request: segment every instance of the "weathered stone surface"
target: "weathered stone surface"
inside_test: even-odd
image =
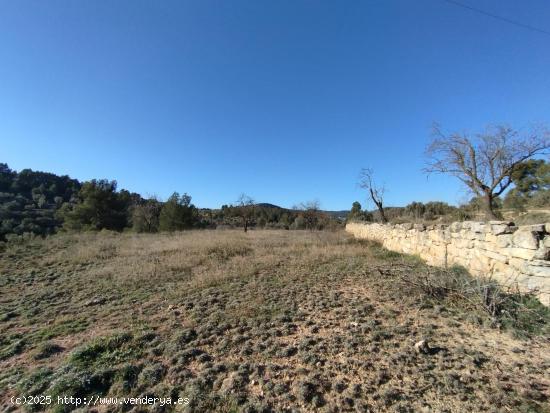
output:
[[[527,274],[534,276],[542,277],[546,277],[548,278],[549,286],[550,284],[550,267],[541,266],[533,265],[527,265]]]
[[[483,250],[483,254],[489,258],[503,263],[507,263],[509,258],[508,256],[500,254],[499,253],[487,250]]]
[[[501,248],[505,248],[511,246],[512,244],[512,235],[510,234],[505,234],[498,236],[496,240],[496,245]]]
[[[449,227],[450,231],[454,233],[460,231],[462,227],[462,223],[460,222],[453,222]]]
[[[492,224],[491,222],[491,231],[494,235],[498,235],[511,233],[513,232],[508,224],[509,223],[498,223]]]
[[[475,233],[482,233],[486,231],[486,224],[482,222],[473,222],[471,225],[471,230]]]
[[[465,221],[461,223],[461,225],[462,229],[470,229],[473,222],[471,221]]]
[[[542,260],[550,260],[550,248],[543,246],[541,246],[536,252],[534,256],[535,259]]]
[[[538,238],[535,232],[531,231],[529,227],[528,229],[524,227],[519,229],[513,234],[512,241],[514,246],[516,247],[528,249],[534,249],[534,250],[538,249]]]
[[[538,224],[536,225],[531,225],[530,228],[531,231],[539,233],[545,233],[545,224]]]
[[[505,221],[482,223],[468,221],[459,223],[454,223],[446,227],[437,225],[426,227],[420,224],[407,224],[393,225],[349,223],[345,229],[356,237],[375,240],[391,250],[417,255],[426,260],[428,264],[440,266],[449,265],[462,265],[475,275],[488,276],[503,284],[514,285],[525,291],[536,287],[540,300],[550,306],[550,234],[543,232],[550,228],[550,223],[543,226],[526,226],[518,228]]]
[[[526,260],[531,260],[535,258],[536,250],[530,249],[511,247],[506,249],[507,252],[509,257],[520,258]]]

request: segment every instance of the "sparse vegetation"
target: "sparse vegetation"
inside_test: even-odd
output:
[[[8,245],[0,257],[0,284],[3,294],[0,303],[0,392],[4,409],[11,395],[126,396],[190,397],[190,404],[183,411],[423,411],[546,411],[549,395],[545,373],[549,366],[548,310],[529,296],[511,294],[481,280],[473,279],[461,269],[439,270],[428,267],[418,259],[388,251],[374,243],[355,240],[342,232],[294,231],[248,231],[223,230],[146,234],[106,232],[56,235],[45,240],[38,238]],[[424,352],[414,350],[419,339],[429,343]],[[50,410],[65,411],[71,407],[57,406]]]

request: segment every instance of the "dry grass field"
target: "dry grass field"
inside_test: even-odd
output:
[[[77,406],[55,404],[56,396],[90,397],[94,395],[188,398],[190,404],[175,406],[80,406],[79,411],[298,412],[384,412],[550,412],[550,343],[545,319],[534,325],[506,328],[480,310],[465,307],[449,297],[438,298],[403,282],[403,275],[415,281],[430,271],[421,261],[383,250],[375,244],[356,241],[343,232],[269,231],[194,231],[175,234],[146,235],[105,233],[56,236],[9,246],[0,255],[0,409],[7,411],[28,410],[69,411]],[[11,396],[50,395],[55,399],[51,405],[13,406]],[[413,345],[424,338],[430,346],[418,352]]]

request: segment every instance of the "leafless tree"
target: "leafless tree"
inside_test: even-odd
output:
[[[373,175],[374,175],[373,170],[369,168],[363,168],[360,173],[359,184],[360,187],[368,191],[371,199],[377,208],[380,214],[380,218],[383,223],[387,223],[388,221],[385,214],[383,205],[385,189],[384,185],[379,186],[375,183]]]
[[[322,216],[322,213],[320,209],[320,203],[317,199],[312,201],[308,201],[301,204],[296,208],[303,211],[301,214],[304,220],[306,228],[312,230],[318,227],[319,222]]]
[[[442,132],[440,126],[436,124],[433,128],[433,138],[426,150],[427,165],[424,171],[428,173],[443,173],[453,175],[461,181],[477,196],[483,200],[483,208],[487,219],[497,219],[494,209],[494,200],[504,192],[512,183],[512,175],[517,167],[523,162],[537,155],[547,155],[550,147],[550,132],[544,128],[533,128],[527,133],[523,134],[506,126],[501,125],[487,129],[483,132],[472,136],[468,134],[460,133],[446,134]]]
[[[242,193],[239,197],[235,206],[236,210],[236,214],[241,218],[243,222],[244,232],[248,232],[248,227],[250,223],[254,217],[255,207],[255,201],[250,197],[246,194]]]
[[[139,232],[157,232],[159,225],[159,217],[162,205],[156,196],[151,196],[150,198],[133,207],[132,216],[132,220],[134,229]]]

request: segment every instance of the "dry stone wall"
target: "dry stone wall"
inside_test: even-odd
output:
[[[387,249],[399,252],[418,255],[431,265],[442,266],[461,265],[477,276],[488,276],[505,285],[514,285],[524,291],[536,291],[544,305],[550,305],[550,223],[516,227],[513,223],[500,221],[489,222],[456,222],[450,225],[396,224],[358,223],[347,223],[346,230],[357,238],[374,240],[379,242]]]

